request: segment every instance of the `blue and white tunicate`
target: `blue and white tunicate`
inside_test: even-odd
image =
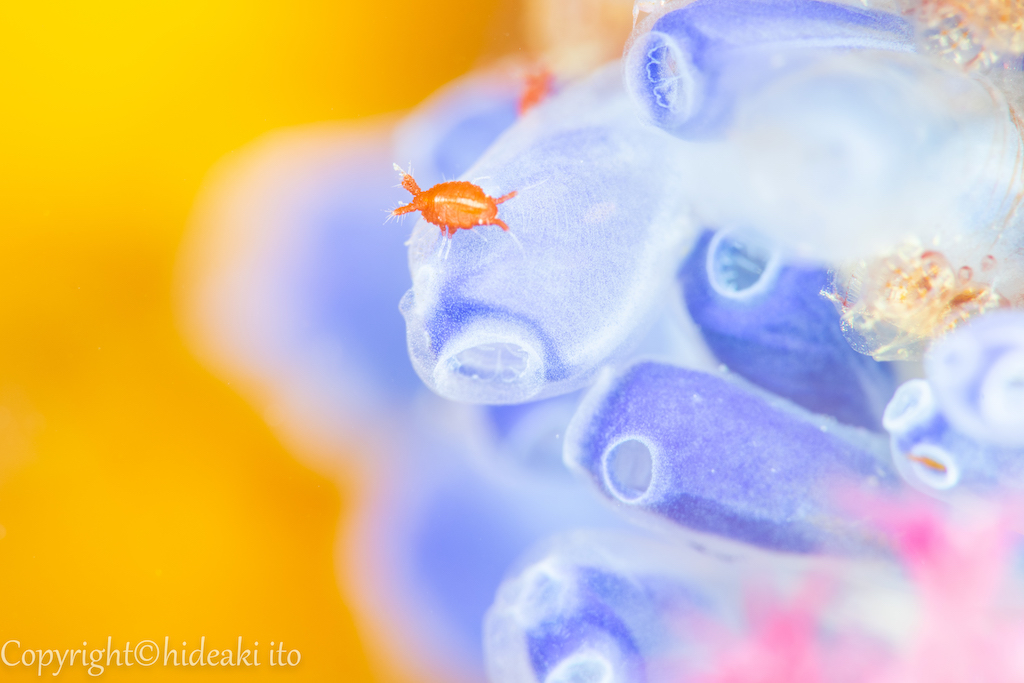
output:
[[[820,51],[860,49],[910,51],[914,49],[914,31],[909,23],[894,14],[816,0],[700,0],[666,13],[633,39],[625,60],[625,81],[640,110],[650,122],[684,139],[706,139],[722,135],[732,121],[735,99],[748,96],[771,80],[781,78],[815,58]]]
[[[403,417],[423,388],[409,362],[402,319],[395,304],[409,284],[401,231],[384,226],[385,209],[401,200],[403,191],[395,187],[389,129],[380,126],[320,125],[274,133],[227,159],[215,171],[197,207],[180,270],[187,287],[183,308],[186,330],[196,350],[220,373],[252,396],[290,440],[344,443],[351,435]]]
[[[832,420],[756,394],[725,378],[653,362],[638,362],[617,376],[607,376],[591,390],[568,428],[565,456],[568,465],[591,482],[605,497],[634,519],[715,535],[775,550],[803,553],[865,551],[871,544],[838,501],[842,491],[895,489],[901,480],[888,462],[886,443],[868,431],[845,428]]]
[[[979,317],[937,342],[925,357],[926,379],[911,380],[899,388],[885,412],[884,425],[890,434],[892,455],[898,469],[907,481],[927,493],[944,498],[955,497],[960,491],[989,496],[1020,492],[1024,487],[1024,314],[1017,312],[998,312]]]
[[[925,368],[940,407],[953,426],[965,434],[982,442],[1007,448],[1024,449],[1024,313],[1017,311],[1002,311],[980,317],[935,343],[925,358]]]
[[[734,231],[705,232],[679,271],[678,279],[689,312],[715,356],[733,371],[752,382],[811,411],[831,415],[844,423],[879,430],[881,413],[896,387],[889,367],[853,350],[842,334],[838,312],[820,293],[829,283],[829,272],[820,266],[788,259],[784,251],[754,233]]]
[[[533,553],[502,584],[484,623],[484,645],[488,674],[492,683],[572,683],[578,681],[601,681],[605,683],[657,683],[686,680],[683,674],[702,660],[701,644],[687,635],[687,628],[701,622],[736,625],[740,610],[741,566],[679,544],[669,545],[636,533],[576,532],[553,538]]]
[[[673,274],[694,235],[679,170],[686,154],[671,152],[679,141],[638,121],[622,85],[618,68],[609,67],[549,99],[517,122],[466,175],[493,197],[515,190],[519,194],[501,205],[501,215],[510,231],[488,225],[458,232],[449,242],[435,226],[421,220],[414,229],[408,252],[413,285],[402,301],[412,362],[424,382],[443,397],[461,401],[496,404],[524,402],[574,391],[591,382],[601,366],[624,356],[659,314],[659,303],[669,295]]]

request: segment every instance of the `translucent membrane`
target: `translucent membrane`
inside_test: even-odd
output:
[[[667,682],[681,673],[679,656],[698,653],[685,631],[689,618],[716,622],[735,616],[741,570],[734,564],[630,534],[577,532],[555,538],[506,579],[489,611],[484,626],[484,644],[489,677],[494,683],[624,683],[636,681]]]
[[[653,471],[653,463],[650,449],[641,440],[629,439],[614,446],[606,452],[604,466],[606,487],[620,500],[633,501],[643,496],[651,486]]]
[[[225,160],[214,170],[197,206],[180,265],[185,326],[191,342],[212,368],[255,402],[289,442],[341,445],[374,426],[405,419],[410,402],[423,389],[408,360],[401,317],[391,311],[410,281],[402,253],[403,234],[383,224],[386,209],[402,197],[388,166],[391,162],[390,130],[384,127],[325,125],[282,131],[264,137]]]
[[[485,419],[486,436],[493,445],[487,464],[501,476],[535,485],[543,485],[570,480],[570,475],[562,460],[562,452],[565,430],[577,406],[580,397],[577,393],[539,401],[513,405],[488,406],[480,409]]]
[[[677,190],[685,154],[679,141],[638,121],[621,84],[618,68],[609,67],[538,105],[504,134],[466,175],[494,198],[514,190],[518,195],[500,205],[499,216],[510,230],[485,225],[458,231],[449,243],[437,226],[419,221],[408,246],[413,286],[400,307],[406,319],[410,354],[417,372],[430,387],[443,396],[460,401],[497,404],[522,402],[573,391],[591,381],[598,368],[627,354],[654,320],[694,230],[685,210],[685,198]]]
[[[636,33],[626,55],[626,82],[640,109],[651,122],[685,139],[704,139],[722,134],[733,119],[735,102],[769,80],[784,77],[798,64],[806,62],[809,51],[864,49],[907,51],[913,48],[913,30],[905,20],[890,14],[839,4],[809,0],[699,0],[646,21]]]
[[[910,52],[872,51],[819,51],[787,68],[785,75],[737,91],[730,118],[719,135],[695,142],[689,149],[691,163],[682,187],[692,196],[694,210],[716,227],[754,229],[802,256],[832,263],[874,258],[914,238],[931,250],[937,238],[942,245],[974,244],[990,247],[1000,233],[1015,230],[1014,215],[1024,191],[1024,150],[1018,121],[998,89]],[[1003,237],[1003,241],[1018,243],[1019,237]]]
[[[757,293],[770,283],[777,269],[779,258],[773,249],[755,236],[744,236],[729,232],[720,232],[715,234],[707,248],[707,279],[712,288],[720,295],[731,298],[743,298]]]
[[[480,467],[482,458],[499,455],[482,452],[482,443],[471,438],[450,407],[429,399],[424,406],[441,411],[402,427],[409,430],[412,449],[400,466],[381,471],[378,484],[366,494],[370,501],[359,511],[353,532],[347,535],[347,574],[355,576],[356,584],[350,587],[363,623],[376,623],[388,637],[398,640],[419,665],[441,662],[474,680],[483,678],[480,644],[482,619],[510,565],[532,545],[549,536],[583,526],[617,527],[615,517],[582,483],[566,477],[523,485],[525,479],[506,476],[507,470]],[[474,406],[466,408],[470,413],[483,410]]]
[[[512,384],[522,381],[530,367],[530,352],[515,344],[506,342],[499,342],[491,344],[482,344],[465,349],[452,356],[448,362],[451,373],[463,377],[472,382],[499,384],[505,383]]]

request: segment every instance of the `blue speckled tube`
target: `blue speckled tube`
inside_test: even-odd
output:
[[[639,362],[619,376],[602,378],[583,402],[567,432],[565,454],[567,465],[591,480],[602,494],[635,517],[673,524],[775,550],[805,553],[824,552],[856,553],[867,549],[869,544],[835,501],[835,493],[843,489],[899,486],[899,478],[889,465],[885,445],[867,432],[845,428],[829,418],[813,416],[780,401],[777,405],[723,378],[654,362]]]
[[[936,343],[925,358],[928,380],[911,380],[900,387],[884,413],[884,425],[891,435],[891,450],[896,466],[907,481],[927,493],[948,499],[962,491],[985,495],[1014,492],[1019,494],[1024,485],[1024,317],[1018,312],[1000,312],[984,316]]]
[[[614,679],[626,681],[645,681],[644,666],[636,643],[626,624],[608,603],[614,600],[635,601],[643,596],[640,588],[610,573],[591,568],[577,568],[570,579],[576,584],[579,601],[571,611],[547,622],[542,622],[527,635],[527,647],[533,669],[539,680],[546,681],[551,677],[556,680],[572,678],[564,674],[559,675],[559,670],[564,669],[565,673],[574,668],[602,666],[613,672]],[[601,650],[600,660],[591,652],[580,657],[580,650]]]
[[[484,646],[489,678],[494,683],[567,683],[581,681],[601,681],[605,683],[657,683],[678,679],[684,657],[690,663],[699,658],[684,632],[687,619],[698,616],[706,621],[720,618],[722,613],[735,612],[740,593],[738,563],[721,560],[684,547],[656,542],[641,535],[578,531],[551,539],[536,556],[508,576],[500,589],[484,623]]]
[[[896,385],[889,367],[854,351],[843,337],[836,308],[819,294],[828,281],[828,271],[814,266],[783,262],[782,254],[752,235],[705,231],[677,275],[688,310],[715,356],[733,371],[760,386],[814,412],[828,414],[845,423],[879,431],[881,414]]]
[[[700,139],[715,136],[729,124],[735,93],[753,90],[805,60],[808,50],[863,49],[911,51],[914,45],[913,30],[907,22],[892,14],[814,0],[701,0],[658,17],[649,32],[636,36],[626,56],[626,82],[633,98],[650,122],[684,139]]]

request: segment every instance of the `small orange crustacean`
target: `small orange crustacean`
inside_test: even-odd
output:
[[[906,457],[912,461],[916,462],[923,465],[940,474],[945,474],[948,472],[948,468],[944,464],[933,458],[925,456],[913,454],[911,454]]]
[[[392,211],[390,216],[397,216],[415,211],[419,211],[425,220],[440,227],[443,233],[452,238],[458,229],[468,229],[485,225],[495,225],[508,232],[508,227],[501,219],[497,218],[498,205],[516,196],[517,192],[513,191],[497,198],[490,197],[478,186],[467,181],[450,181],[437,184],[425,191],[421,190],[411,175],[404,172],[396,163],[395,168],[401,175],[401,185],[413,195],[413,201]]]
[[[552,93],[554,85],[554,76],[550,70],[545,67],[541,66],[529,72],[525,78],[525,85],[518,104],[518,112],[520,116],[542,102]]]

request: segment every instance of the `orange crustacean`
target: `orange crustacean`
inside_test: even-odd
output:
[[[396,163],[395,168],[401,175],[401,186],[413,195],[413,201],[393,210],[390,215],[397,216],[419,210],[424,220],[440,227],[443,233],[451,239],[459,228],[468,230],[474,227],[486,225],[495,225],[508,232],[508,227],[501,219],[497,218],[498,205],[516,196],[517,192],[513,191],[497,198],[490,197],[478,186],[467,181],[449,181],[440,183],[426,190],[421,190],[411,175],[405,172]]]
[[[549,69],[543,66],[539,66],[526,75],[524,89],[518,104],[518,112],[521,116],[551,95],[554,87],[554,75]]]
[[[911,454],[906,457],[912,461],[923,465],[940,474],[946,474],[948,470],[947,466],[939,461],[933,458],[921,455]]]

